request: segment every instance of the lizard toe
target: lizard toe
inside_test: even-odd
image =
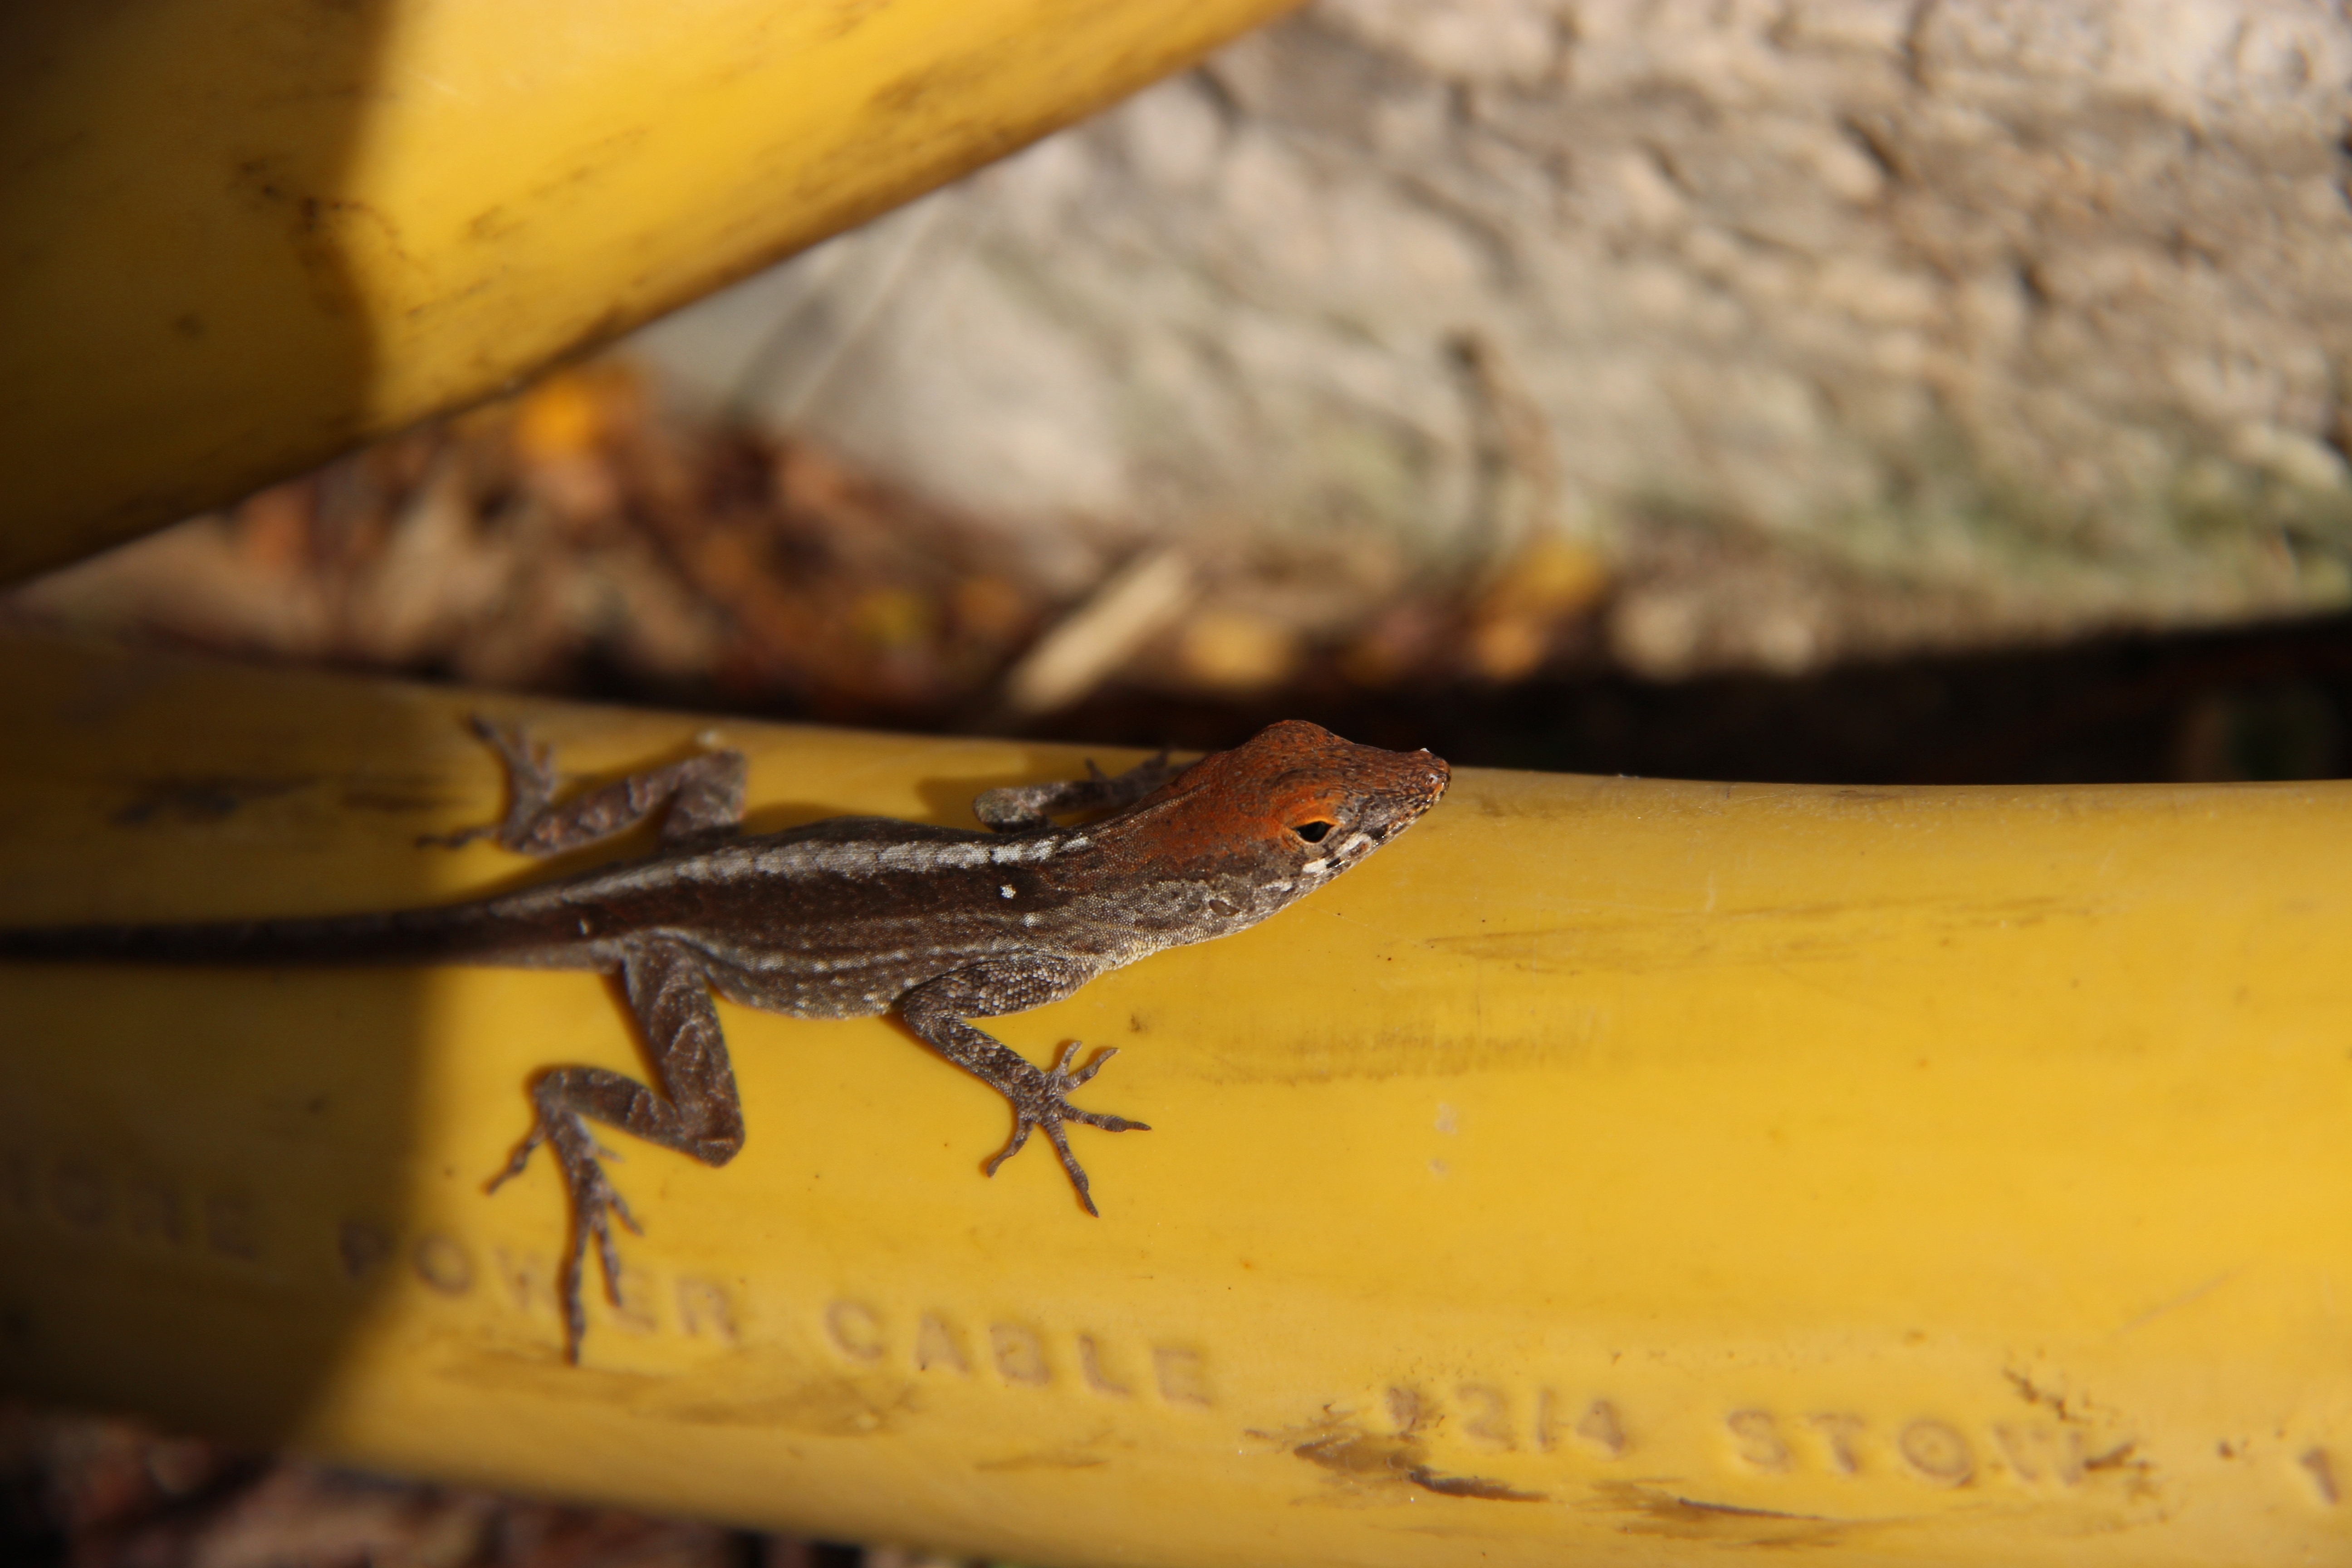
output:
[[[520,1175],[527,1167],[532,1155],[548,1138],[542,1125],[535,1124],[532,1131],[520,1145],[506,1165],[489,1178],[485,1187],[486,1193],[495,1193],[508,1182]]]
[[[1066,1138],[1058,1120],[1046,1124],[1045,1129],[1081,1205],[1090,1216],[1099,1217],[1099,1211],[1091,1196],[1090,1183],[1083,1168],[1069,1148]]]
[[[1083,1042],[1072,1041],[1066,1045],[1053,1068],[1042,1075],[1052,1090],[1057,1094],[1064,1094],[1090,1081],[1118,1052],[1118,1047],[1104,1047],[1084,1064],[1074,1070],[1071,1064],[1083,1046]]]
[[[996,1173],[997,1169],[1024,1147],[1037,1121],[1024,1111],[1016,1111],[1015,1127],[1006,1144],[985,1163],[984,1173],[992,1178]]]
[[[1151,1130],[1149,1124],[1113,1114],[1067,1108],[1066,1113],[1067,1118],[1101,1130],[1116,1131]]]

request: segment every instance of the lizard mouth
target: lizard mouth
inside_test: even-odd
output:
[[[1450,781],[1450,772],[1439,762],[1433,770],[1423,775],[1419,787],[1390,796],[1376,806],[1371,818],[1347,834],[1332,836],[1339,841],[1322,846],[1329,870],[1335,872],[1357,864],[1412,826],[1442,798]]]

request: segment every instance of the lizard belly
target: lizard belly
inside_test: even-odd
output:
[[[708,971],[712,988],[728,1000],[764,1011],[793,1016],[825,1019],[840,1019],[872,1016],[888,1011],[896,997],[868,984],[869,977],[848,974],[830,976],[815,981],[786,980],[730,966],[714,966]]]
[[[705,959],[705,972],[714,990],[732,1002],[786,1016],[834,1019],[872,1016],[889,1010],[902,994],[927,981],[967,966],[986,956],[986,950],[962,944],[915,944],[867,952],[733,952],[689,941]]]

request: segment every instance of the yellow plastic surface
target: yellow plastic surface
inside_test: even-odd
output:
[[[129,4],[0,6],[0,579],[71,558],[299,471],[362,439],[463,404],[1004,153],[1191,61],[1289,0],[131,0]]]
[[[1074,1132],[1104,1208],[1090,1221],[1038,1149],[983,1181],[1005,1109],[889,1021],[796,1022],[726,1006],[751,1136],[723,1171],[630,1142],[615,1173],[642,1217],[622,1310],[596,1306],[583,1367],[565,1366],[549,1283],[562,1205],[547,1166],[492,1197],[482,1187],[524,1127],[526,1077],[553,1061],[636,1062],[614,995],[595,977],[479,971],[226,972],[0,968],[0,1374],[21,1390],[134,1406],[403,1470],[1071,1565],[1683,1563],[1739,1545],[1801,1547],[1806,1563],[2152,1564],[2344,1562],[2352,1538],[2352,786],[1883,790],[1716,785],[1461,771],[1444,805],[1365,868],[1248,934],[1160,956],[995,1028],[1034,1059],[1070,1037],[1123,1048],[1081,1101],[1150,1121],[1150,1133]],[[499,783],[455,694],[16,644],[0,645],[0,920],[321,911],[440,898],[529,876],[495,849],[420,850],[415,835],[487,819]],[[724,723],[750,755],[758,826],[868,810],[956,822],[982,786],[1067,774],[1076,752]],[[575,769],[621,770],[689,745],[708,721],[498,700],[537,723]]]

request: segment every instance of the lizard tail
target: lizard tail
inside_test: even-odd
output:
[[[221,964],[428,963],[444,959],[497,960],[501,954],[544,945],[544,936],[494,918],[487,902],[343,916],[179,923],[93,924],[0,929],[0,960]]]

